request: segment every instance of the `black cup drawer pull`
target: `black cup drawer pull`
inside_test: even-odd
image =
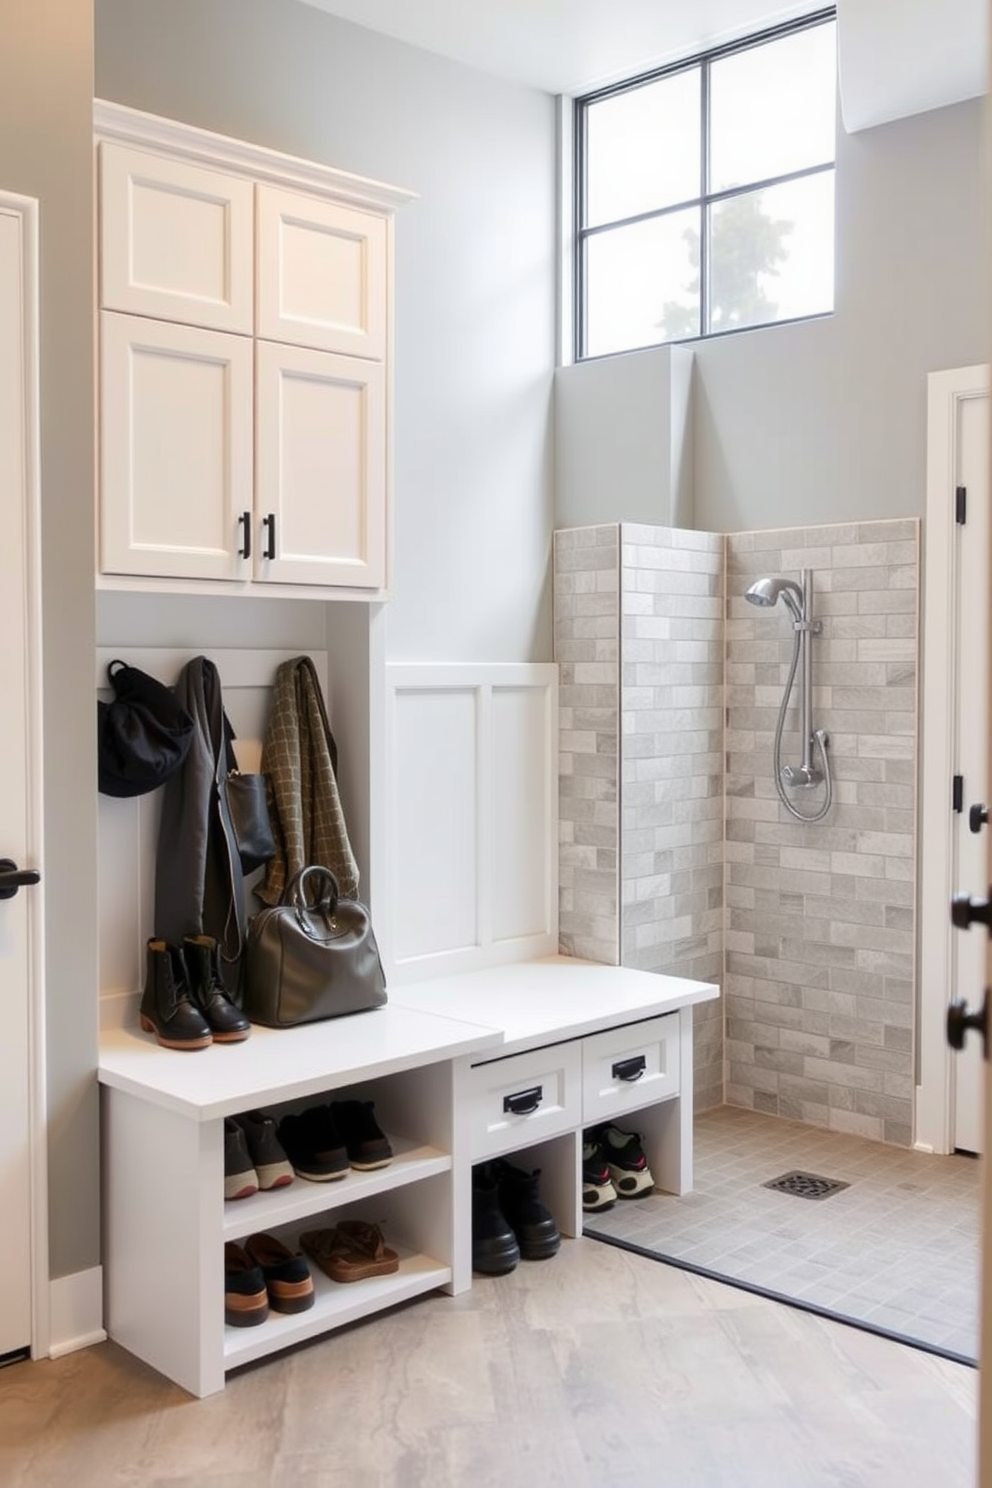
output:
[[[641,1078],[646,1070],[646,1058],[643,1054],[620,1060],[613,1064],[611,1074],[613,1078],[628,1082],[633,1082]]]
[[[505,1096],[503,1102],[503,1113],[511,1113],[515,1115],[528,1115],[537,1110],[543,1099],[543,1087],[539,1085]]]

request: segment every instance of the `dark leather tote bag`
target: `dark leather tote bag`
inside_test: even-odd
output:
[[[364,1011],[383,1005],[387,999],[385,980],[368,910],[359,900],[340,896],[335,875],[323,866],[306,866],[288,882],[281,904],[259,911],[249,919],[242,1007],[253,1022],[278,1029]]]

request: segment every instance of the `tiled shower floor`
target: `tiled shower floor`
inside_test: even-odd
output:
[[[980,1230],[980,1161],[962,1156],[938,1158],[725,1105],[695,1117],[695,1191],[681,1198],[656,1193],[635,1201],[619,1201],[611,1211],[585,1217],[585,1233],[630,1244],[665,1257],[867,1325],[972,1362],[977,1357]],[[761,1185],[794,1169],[850,1184],[826,1199],[812,1200],[767,1189]],[[636,1117],[620,1125],[636,1130]]]

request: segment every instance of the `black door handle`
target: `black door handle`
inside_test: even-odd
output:
[[[35,869],[20,870],[14,860],[3,857],[0,861],[0,899],[9,899],[16,895],[20,887],[32,886],[40,882],[41,875],[39,871]]]
[[[948,1007],[946,1023],[947,1041],[952,1049],[959,1051],[964,1047],[967,1031],[972,1028],[980,1034],[983,1047],[983,1058],[988,1059],[987,1040],[988,1018],[988,990],[986,990],[981,1009],[969,1013],[967,1003],[962,1000],[952,1002]]]
[[[971,806],[969,812],[969,827],[971,832],[976,834],[980,832],[982,827],[989,822],[989,814],[988,807],[983,803],[976,803]]]
[[[969,894],[958,894],[953,897],[951,911],[952,924],[958,929],[968,929],[973,922],[984,923],[992,934],[992,903],[988,900],[973,900]]]
[[[240,550],[240,556],[245,559],[251,558],[251,528],[252,524],[251,511],[245,510],[238,519],[238,523],[242,526],[242,544]]]

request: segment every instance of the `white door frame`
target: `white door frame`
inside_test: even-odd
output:
[[[957,481],[955,466],[960,407],[967,399],[989,396],[990,376],[988,364],[931,373],[928,378],[927,499],[925,524],[923,674],[920,691],[922,718],[922,759],[919,857],[920,869],[920,982],[917,1033],[918,1060],[914,1144],[917,1149],[944,1155],[953,1149],[953,1105],[952,1054],[945,1036],[946,1012],[952,980],[952,928],[950,918],[952,883],[952,821],[948,807],[954,764],[953,742],[956,712],[953,621],[958,565],[951,506]]]
[[[43,817],[41,543],[39,317],[39,208],[37,199],[0,191],[0,212],[18,219],[21,237],[24,457],[22,481],[25,593],[24,626],[29,664],[24,726],[27,738],[28,777],[26,807],[30,855],[23,867],[42,863]],[[48,1356],[50,1344],[49,1256],[44,928],[44,880],[28,894],[28,952],[30,983],[28,1070],[29,1109],[28,1113],[31,1246],[31,1356],[37,1358]]]

